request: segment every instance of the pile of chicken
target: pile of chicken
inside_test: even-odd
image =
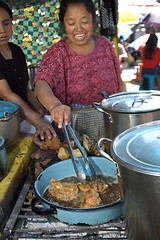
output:
[[[76,201],[79,197],[79,207],[82,208],[90,208],[97,207],[100,205],[101,201],[100,194],[102,194],[102,192],[108,188],[108,184],[107,184],[100,178],[99,177],[96,181],[92,182],[78,183],[64,182],[58,181],[60,180],[51,179],[51,183],[48,189],[48,192],[53,196],[55,200],[65,202],[71,202]]]
[[[42,141],[35,141],[35,142],[41,149],[46,150],[51,150],[55,152],[60,160],[64,160],[69,158],[70,157],[68,149],[68,147],[65,141],[62,144],[58,137],[55,137],[50,140],[47,138],[46,138]],[[87,155],[99,156],[100,155],[97,151],[96,147],[96,143],[89,137],[87,135],[83,134],[82,141],[81,145]],[[77,147],[75,143],[75,141],[71,140],[71,144],[73,151],[74,154],[76,158],[78,157],[82,157],[80,150]],[[105,150],[105,145],[103,145],[101,146],[102,150]]]

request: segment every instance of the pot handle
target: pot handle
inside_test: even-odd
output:
[[[97,151],[104,157],[111,161],[115,164],[117,164],[111,157],[110,155],[102,150],[100,146],[103,141],[112,142],[112,140],[108,138],[100,138],[102,139],[98,140],[97,145]]]
[[[109,95],[104,91],[100,93],[102,94],[101,95],[107,99],[109,98]]]
[[[101,142],[106,141],[112,142],[112,140],[108,138],[100,138],[102,139],[98,140],[97,145],[97,151],[103,156],[114,163],[116,165],[118,180],[120,190],[121,200],[124,200],[124,195],[122,187],[122,181],[120,169],[118,164],[112,159],[110,155],[103,151],[100,146],[101,144]]]
[[[120,172],[118,164],[117,165],[116,161],[113,160],[113,158],[111,158],[111,156],[107,153],[102,150],[100,146],[102,144],[100,143],[104,141],[111,142],[112,142],[112,140],[108,138],[100,138],[102,139],[98,140],[97,145],[97,150],[101,155],[109,160],[115,164],[117,169],[117,175],[120,176],[121,175]]]
[[[108,112],[103,110],[101,107],[100,103],[94,102],[93,103],[93,107],[97,110],[108,115],[109,117],[110,123],[113,123],[113,121],[112,117]]]
[[[33,212],[39,215],[44,215],[57,214],[57,209],[52,207],[48,208],[50,209],[45,209],[41,207],[37,207],[36,204],[39,202],[41,202],[39,198],[37,197],[36,197],[32,199],[31,203],[31,207]]]

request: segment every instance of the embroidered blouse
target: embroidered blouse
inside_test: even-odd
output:
[[[102,100],[101,92],[105,91],[109,95],[119,92],[120,88],[120,77],[121,71],[119,61],[114,49],[110,41],[106,38],[98,35],[94,35],[95,47],[93,51],[89,54],[79,54],[70,48],[65,38],[57,43],[50,47],[43,57],[41,65],[35,77],[34,84],[38,80],[43,80],[47,82],[51,88],[57,98],[64,104],[70,105],[72,103],[83,104],[88,105]]]

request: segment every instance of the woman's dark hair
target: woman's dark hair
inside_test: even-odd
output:
[[[146,43],[146,45],[144,53],[144,58],[151,60],[153,59],[153,55],[156,45],[157,47],[158,37],[157,38],[156,34],[150,34],[150,35]]]
[[[10,17],[13,21],[13,16],[12,11],[9,6],[9,5],[5,3],[2,1],[0,1],[0,8],[2,8],[6,10],[10,16]]]
[[[96,24],[96,15],[95,6],[92,0],[61,0],[60,3],[59,19],[61,24],[61,26],[64,30],[64,17],[67,10],[68,5],[71,4],[75,4],[77,3],[84,4],[87,10],[92,16],[93,20],[93,24]]]

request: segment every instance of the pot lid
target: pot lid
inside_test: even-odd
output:
[[[104,111],[106,110],[109,111],[127,113],[136,113],[152,111],[160,109],[160,92],[158,91],[139,91],[137,92],[124,92],[116,94],[111,95],[109,98],[105,99],[101,102],[101,106]]]
[[[0,101],[0,118],[4,118],[8,117],[14,113],[18,111],[18,105],[14,103],[5,101]]]
[[[139,125],[138,125],[125,131],[119,135],[112,141],[111,148],[111,153],[114,160],[118,163],[126,167],[135,171],[142,172],[144,173],[153,175],[154,174],[160,175],[160,121],[154,121],[152,122],[147,123]]]

